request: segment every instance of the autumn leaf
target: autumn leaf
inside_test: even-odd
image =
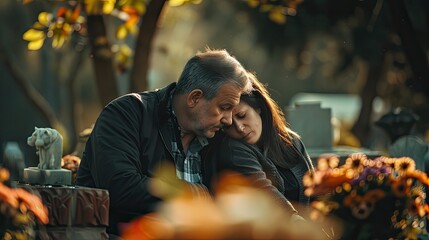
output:
[[[23,39],[27,41],[34,41],[38,40],[43,39],[46,37],[44,32],[39,30],[32,29],[28,29],[23,35]]]
[[[169,3],[170,6],[174,7],[183,5],[186,1],[187,0],[170,0]]]
[[[107,0],[103,2],[102,11],[105,14],[110,14],[113,10],[115,7],[116,0]]]
[[[38,40],[32,41],[28,43],[27,48],[30,50],[39,50],[43,45],[45,39],[42,39]]]
[[[65,36],[60,34],[53,36],[52,47],[54,48],[58,48],[62,47],[65,41]]]
[[[38,17],[38,21],[41,25],[45,26],[49,26],[48,25],[51,20],[52,15],[46,12],[42,12],[40,13],[39,13]]]
[[[139,14],[143,15],[146,11],[146,4],[145,6],[144,2],[139,2],[135,4],[134,7],[137,11]]]
[[[188,3],[199,4],[203,1],[201,0],[170,0],[169,3],[170,6],[175,7],[183,5]]]
[[[81,11],[81,6],[79,3],[74,10],[73,10],[71,15],[70,17],[70,21],[72,22],[76,22],[80,15]]]
[[[87,14],[90,15],[95,15],[99,13],[100,11],[99,0],[86,0],[84,1],[85,5],[85,9]]]
[[[247,0],[247,3],[250,7],[255,8],[259,5],[259,0]]]
[[[261,4],[260,11],[263,12],[267,12],[272,10],[274,6],[270,4],[263,4],[262,6]]]
[[[127,37],[128,31],[128,30],[124,24],[123,24],[119,26],[116,32],[116,37],[121,40],[124,39],[125,39],[126,35]]]
[[[270,11],[269,16],[270,20],[271,20],[276,23],[281,24],[287,23],[286,22],[286,16],[283,14],[282,9],[283,8],[277,7],[275,8],[274,8]]]

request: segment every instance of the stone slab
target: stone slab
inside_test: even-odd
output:
[[[325,148],[307,148],[306,150],[313,162],[313,164],[317,164],[317,161],[320,156],[320,155],[329,154],[334,154],[338,156],[340,160],[340,164],[344,164],[345,161],[347,157],[351,154],[357,153],[361,153],[365,154],[368,158],[372,159],[385,155],[383,152],[364,148],[358,148],[347,146],[333,146],[335,147]]]
[[[72,176],[72,172],[67,169],[40,169],[36,167],[31,167],[27,168],[24,168],[23,177],[23,182],[30,184],[49,185],[71,185]]]

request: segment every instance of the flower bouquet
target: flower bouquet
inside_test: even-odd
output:
[[[34,229],[37,223],[43,224],[47,224],[49,220],[48,215],[48,210],[39,197],[21,188],[10,188],[3,183],[9,179],[9,172],[4,168],[0,168],[0,239],[35,239],[36,237]]]
[[[340,226],[333,231],[326,231],[338,234],[331,234],[332,238],[349,239],[427,239],[427,233],[425,228],[426,218],[429,212],[429,208],[425,201],[426,196],[425,192],[429,182],[427,175],[415,168],[415,162],[409,157],[395,158],[381,157],[374,159],[369,159],[363,154],[353,154],[348,157],[343,165],[339,166],[339,158],[334,155],[326,155],[319,158],[316,171],[304,176],[305,193],[313,198],[311,205],[313,210],[310,215],[313,221],[317,221],[327,216],[337,218]]]

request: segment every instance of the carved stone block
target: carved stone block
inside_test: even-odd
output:
[[[40,196],[43,202],[48,209],[49,215],[49,223],[39,227],[36,231],[39,239],[100,239],[104,240],[109,238],[105,230],[108,225],[109,197],[108,191],[103,189],[98,189],[69,186],[56,187],[48,186],[36,186],[20,184],[19,187],[22,187],[35,194]]]

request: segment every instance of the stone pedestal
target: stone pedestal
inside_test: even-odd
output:
[[[57,186],[62,185],[71,185],[72,175],[72,171],[65,169],[40,169],[36,167],[30,167],[28,168],[24,168],[23,177],[23,182],[31,184],[46,185],[53,185]]]
[[[41,225],[36,229],[37,239],[64,239],[89,240],[96,239],[107,240],[108,236],[105,230],[108,225],[109,197],[108,190],[79,187],[65,186],[61,187],[43,186],[34,186],[26,184],[19,184],[18,187],[24,188],[32,193],[40,196],[44,204],[48,208],[49,216],[49,223],[45,225]]]

